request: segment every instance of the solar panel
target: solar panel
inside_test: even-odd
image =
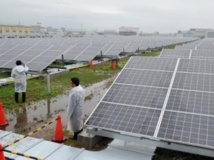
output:
[[[12,50],[6,53],[6,55],[11,55],[16,56],[20,54],[26,50],[22,50],[18,49],[20,50],[15,49],[13,50]]]
[[[60,55],[60,54],[64,52],[60,50],[49,50],[47,51],[41,55],[42,57],[45,56],[51,56],[49,57],[53,56],[56,57]]]
[[[214,74],[214,65],[213,60],[192,60],[194,59],[188,60],[182,59],[182,61],[180,61],[180,65],[178,67],[178,72],[182,72],[199,73],[203,73]]]
[[[139,49],[141,51],[145,51],[150,47],[146,44],[140,44]]]
[[[102,47],[102,53],[106,53],[109,49],[110,48],[112,47],[113,43],[108,43]]]
[[[71,49],[64,54],[64,58],[67,59],[74,60],[78,55],[79,54],[85,50],[89,45],[87,44],[81,45],[83,44],[78,44],[74,46],[75,47],[69,48]]]
[[[214,49],[214,45],[212,44],[210,45],[205,45],[199,46],[198,45],[197,50],[208,50],[213,51]]]
[[[214,130],[212,129],[214,119],[213,114],[214,116],[213,104],[214,106],[214,85],[213,80],[214,76],[212,67],[214,63],[214,61],[206,60],[181,60],[178,69],[166,107],[166,110],[163,117],[158,134],[158,137],[169,141],[173,141],[196,146],[208,148],[214,148],[214,135],[213,137]]]
[[[36,71],[40,71],[47,67],[49,64],[50,63],[41,63],[35,62],[37,63],[32,62],[26,65],[28,66],[30,70]]]
[[[155,130],[158,119],[159,116],[161,111],[160,110],[137,107],[134,107],[125,105],[117,104],[105,103],[103,101],[95,111],[92,116],[87,123],[93,126],[96,126],[105,129],[116,131],[129,132],[137,134],[141,134],[151,136],[153,135]]]
[[[111,130],[119,130],[123,132],[130,132],[136,134],[143,134],[149,136],[153,136],[156,128],[161,111],[162,106],[163,106],[172,75],[176,64],[172,63],[177,61],[173,59],[166,59],[163,62],[162,59],[154,58],[143,58],[133,57],[131,61],[127,64],[125,68],[117,79],[95,111],[89,119],[86,125],[110,129]],[[115,124],[111,121],[116,119],[111,116],[113,110],[116,110],[116,116],[125,118],[118,119],[119,123]],[[121,108],[121,110],[117,110],[116,108]],[[133,119],[131,124],[130,119]],[[143,66],[143,69],[139,69]],[[169,80],[166,80],[168,76]]]
[[[90,127],[112,131],[119,133],[135,136],[136,134],[145,137],[161,140],[206,148],[210,148],[214,149],[214,96],[214,72],[213,67],[214,61],[210,60],[173,59],[169,58],[151,58],[133,57],[126,65],[113,84],[86,122],[86,126]]]
[[[91,45],[82,52],[77,56],[76,55],[75,60],[82,61],[88,61],[94,59],[95,55],[96,57],[100,52],[102,48],[102,44],[93,44]]]
[[[190,45],[180,45],[175,47],[175,49],[184,50],[194,50],[196,47],[196,45],[194,44]]]
[[[134,52],[138,45],[142,46],[155,47],[183,42],[187,42],[194,39],[186,38],[172,38],[166,37],[162,38],[154,37],[146,37],[132,36],[128,37],[120,36],[84,36],[86,37],[72,38],[48,38],[42,39],[38,38],[32,39],[12,39],[2,40],[0,46],[0,64],[1,68],[12,69],[16,60],[19,59],[23,61],[27,64],[33,63],[32,66],[40,71],[44,69],[42,67],[50,65],[55,59],[60,58],[63,53],[65,59],[71,60],[88,61],[92,59],[99,54],[102,49],[102,54],[111,55],[117,55],[124,50],[126,52]],[[34,67],[37,63],[39,66],[42,60],[42,66]]]
[[[1,48],[0,49],[0,55],[3,54],[5,53],[3,52],[5,52],[9,49]]]
[[[189,58],[190,54],[190,50],[181,50],[175,49],[177,50],[171,49],[163,49],[160,55],[160,57],[165,57],[180,58]]]
[[[36,50],[32,49],[28,51],[27,51],[21,55],[25,56],[36,56],[42,53],[44,51],[42,50]]]
[[[127,53],[131,52],[135,53],[139,48],[140,45],[142,41],[142,39],[137,39],[134,41],[132,40],[127,46],[125,49],[125,52],[129,52]]]
[[[165,111],[163,120],[161,124],[160,130],[158,134],[158,137],[162,138],[169,141],[179,142],[185,144],[204,147],[209,148],[213,148],[214,146],[214,130],[213,126],[214,122],[214,117],[205,115],[188,113],[184,112],[177,112]]]
[[[14,55],[0,55],[0,59],[3,60],[8,61],[12,59],[13,57],[14,59]]]
[[[115,44],[110,47],[112,48],[109,48],[109,50],[108,50],[102,54],[107,55],[118,55],[123,51],[124,47],[126,44],[124,43],[113,43]]]
[[[104,102],[119,103],[117,104],[131,105],[141,107],[152,108],[156,108],[161,109],[164,102],[167,91],[167,89],[157,88],[152,87],[132,86],[127,85],[115,84],[109,91],[106,95],[103,100]]]
[[[212,50],[195,50],[192,52],[192,56],[190,57],[193,59],[214,59],[214,49]]]
[[[172,59],[170,58],[166,59],[160,58],[162,59],[156,58],[142,58],[134,57],[136,58],[132,58],[132,60],[127,64],[126,68],[138,69],[151,70],[169,71],[174,71],[175,66],[177,61],[176,59]]]
[[[154,71],[143,70],[129,69],[125,69],[120,75],[116,81],[116,83],[121,83],[126,84],[137,85],[152,86],[163,87],[168,88],[170,83],[170,82],[173,72]]]
[[[205,91],[210,92],[214,92],[214,75],[201,74],[183,73],[177,73],[175,77],[174,83],[173,84],[173,88],[183,89],[190,90]]]
[[[214,103],[214,99],[211,97],[214,97],[214,93],[204,92],[199,92],[186,90],[182,90],[172,89],[166,108],[167,110],[176,111],[186,112],[191,113],[205,115],[214,115],[214,111],[213,109]]]

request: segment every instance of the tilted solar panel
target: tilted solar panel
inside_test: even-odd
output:
[[[132,57],[125,67],[116,79],[108,91],[86,122],[86,126],[90,127],[133,136],[139,135],[145,137],[188,145],[206,148],[210,148],[214,149],[214,87],[214,71],[213,69],[214,61],[210,60],[179,59],[163,58],[152,58]]]

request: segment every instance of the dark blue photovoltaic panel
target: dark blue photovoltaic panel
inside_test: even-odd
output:
[[[163,106],[172,77],[177,61],[178,60],[172,59],[165,59],[165,60],[157,58],[145,58],[133,57],[128,63],[123,71],[119,75],[117,79],[97,107],[94,113],[90,117],[86,123],[88,126],[92,126],[98,128],[102,128],[124,132],[130,132],[136,134],[140,134],[149,136],[153,136],[158,122],[161,110]]]
[[[130,105],[142,106],[143,107],[156,108],[161,109],[163,105],[167,93],[167,89],[157,88],[148,87],[136,86],[130,86],[126,85],[114,84],[111,88],[106,95],[103,100],[104,101],[110,102],[123,104]]]
[[[214,61],[210,60],[173,59],[167,58],[149,58],[133,57],[128,63],[125,68],[119,75],[115,81],[86,123],[87,125],[91,127],[115,131],[126,132],[137,134],[141,134],[143,136],[151,136],[166,141],[207,148],[214,148],[214,86]],[[151,112],[152,110],[158,113],[156,118],[148,119],[147,118],[147,111]],[[139,127],[140,127],[140,123],[147,125],[142,127],[147,129],[142,131]],[[138,117],[142,115],[141,119],[147,119],[145,122],[141,122]],[[135,109],[136,108],[145,110],[144,113]],[[139,123],[139,124],[136,128],[136,123]],[[133,123],[130,123],[130,118]],[[159,114],[161,112],[164,114]],[[151,130],[147,128],[152,128]]]
[[[165,140],[178,142],[186,144],[194,145],[198,146],[214,148],[214,127],[212,127],[214,123],[214,118],[213,116],[192,114],[189,113],[165,111],[163,118],[158,135],[158,137],[159,137]]]
[[[151,70],[157,70],[170,71],[174,71],[176,65],[177,59],[172,59],[168,58],[170,59],[160,58],[146,58],[132,57],[132,60],[127,64],[126,68],[138,69]]]
[[[214,93],[200,92],[191,91],[187,91],[172,89],[171,93],[170,94],[166,109],[169,110],[185,112],[196,113],[196,114],[213,115],[214,117]]]
[[[214,71],[214,61],[210,60],[187,60],[181,59],[178,68],[167,103],[166,108],[160,127],[158,134],[158,138],[168,141],[172,141],[190,145],[198,146],[208,148],[214,148],[214,131],[213,127],[214,121]]]
[[[168,88],[172,78],[173,72],[169,72],[155,71],[141,70],[129,69],[125,69],[120,75],[116,81],[116,83],[130,84],[135,85],[140,85],[162,87]]]
[[[88,120],[86,124],[90,126],[94,126],[110,130],[139,134],[151,136],[153,135],[160,115],[160,110],[151,109],[136,107],[132,107],[124,105],[114,104],[102,102],[103,103],[100,103],[98,108],[94,112],[92,117]]]
[[[147,46],[147,48],[154,48],[158,46],[165,46],[189,41],[196,38],[181,38],[151,37],[127,36],[126,37],[117,35],[118,36],[89,36],[87,35],[83,37],[71,37],[67,38],[59,37],[47,38],[43,39],[39,38],[31,39],[33,38],[18,39],[2,39],[0,45],[0,67],[4,69],[12,69],[15,65],[15,61],[19,59],[30,66],[34,66],[33,68],[30,68],[30,70],[37,71],[42,71],[53,62],[57,59],[61,58],[63,53],[65,60],[89,61],[95,58],[102,51],[102,55],[108,55],[108,57],[115,55],[119,56],[119,53],[128,51],[135,51],[140,46]],[[44,57],[51,57],[49,61],[41,62],[40,61]],[[23,59],[23,56],[34,56],[31,61],[28,57]],[[35,66],[37,63],[39,66]],[[6,61],[6,63],[3,62]]]
[[[169,57],[174,58],[187,58],[188,59],[190,55],[190,50],[181,50],[167,49],[163,49],[160,56],[161,58],[166,57],[171,58]]]
[[[189,60],[185,59],[181,59],[180,64],[179,62],[178,72],[186,72],[201,73],[205,73],[214,74],[214,65],[213,60],[192,60],[194,59]]]
[[[202,74],[184,73],[177,73],[175,77],[174,83],[173,84],[173,88],[183,89],[188,90],[194,90],[201,91],[214,92],[214,75]]]
[[[191,59],[214,59],[214,49],[212,50],[193,50],[191,57]]]

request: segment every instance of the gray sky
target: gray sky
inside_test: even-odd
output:
[[[23,25],[30,25],[38,23],[36,22],[41,22],[43,26],[64,27],[72,29],[79,29],[81,28],[89,30],[117,29],[122,26],[138,27],[145,32],[152,32],[157,31],[166,33],[175,32],[180,29],[183,30],[187,30],[190,28],[214,28],[214,13],[213,0],[104,0],[38,0],[0,0],[0,24],[18,24],[19,22]]]

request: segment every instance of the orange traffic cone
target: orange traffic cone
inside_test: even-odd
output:
[[[58,115],[57,120],[55,132],[55,137],[53,141],[52,139],[53,142],[62,143],[66,140],[64,137],[63,130],[62,126],[61,117],[62,116]]]
[[[4,154],[2,148],[3,150],[1,143],[0,146],[0,160],[5,160]]]
[[[115,66],[117,65],[116,62],[117,61],[112,61],[112,69],[115,70],[116,70],[117,67]]]
[[[8,123],[6,121],[3,107],[3,105],[0,101],[0,127],[4,127],[8,125]]]
[[[91,59],[89,63],[90,68],[94,67],[93,66],[93,63]]]

